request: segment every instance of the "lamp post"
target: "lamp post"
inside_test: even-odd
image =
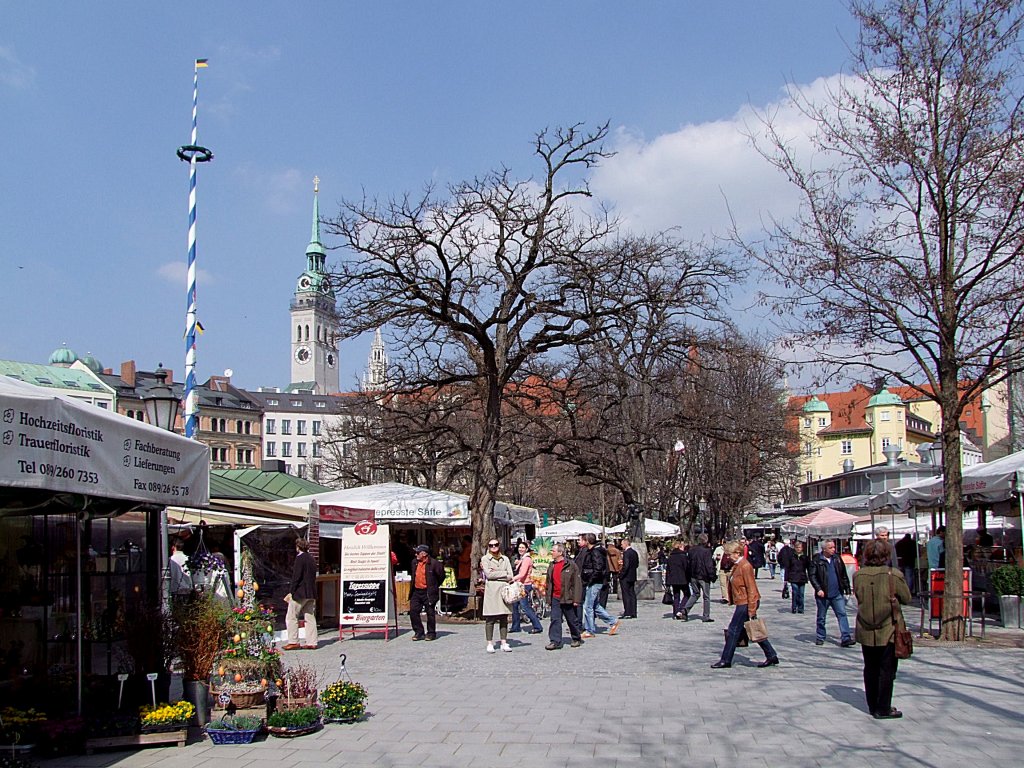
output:
[[[166,381],[168,374],[160,362],[154,374],[158,381],[158,385],[150,388],[142,398],[148,419],[151,424],[165,430],[174,431],[176,417],[179,409],[179,400],[168,385]]]
[[[700,533],[707,533],[706,516],[708,509],[708,502],[702,495],[698,501],[698,508],[700,516]]]
[[[163,575],[166,569],[166,560],[169,548],[166,507],[161,507],[158,512],[150,512],[147,517],[147,541],[159,541],[159,549],[147,547],[147,570],[156,575],[154,581],[150,583],[150,596],[160,594],[161,603],[166,611],[169,604],[169,595],[163,587],[164,582]],[[167,383],[168,371],[159,363],[154,375],[159,382],[157,386],[150,388],[142,398],[150,424],[159,428],[173,432],[180,403]]]

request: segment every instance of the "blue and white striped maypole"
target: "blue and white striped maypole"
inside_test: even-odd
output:
[[[197,59],[195,63],[191,139],[190,144],[179,148],[176,154],[184,161],[189,162],[189,218],[188,241],[187,307],[185,339],[186,343],[185,372],[185,406],[184,411],[185,437],[193,438],[198,430],[198,396],[196,390],[196,343],[198,324],[197,318],[196,261],[196,191],[197,163],[210,161],[213,156],[209,150],[197,144],[198,69],[208,67],[207,59]]]

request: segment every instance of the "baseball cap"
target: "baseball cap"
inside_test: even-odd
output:
[[[430,548],[426,545],[422,544],[415,547],[415,552],[421,552],[430,553]]]

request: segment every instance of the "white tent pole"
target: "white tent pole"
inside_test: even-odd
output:
[[[83,666],[82,611],[82,572],[81,529],[84,515],[75,514],[76,543],[76,644],[77,666],[77,716],[82,717],[83,689]]]

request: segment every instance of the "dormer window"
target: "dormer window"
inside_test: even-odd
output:
[[[823,427],[827,426],[827,421],[826,417],[818,417],[818,425],[819,427]]]
[[[891,412],[886,410],[881,412],[881,421],[885,422],[891,420]]]

